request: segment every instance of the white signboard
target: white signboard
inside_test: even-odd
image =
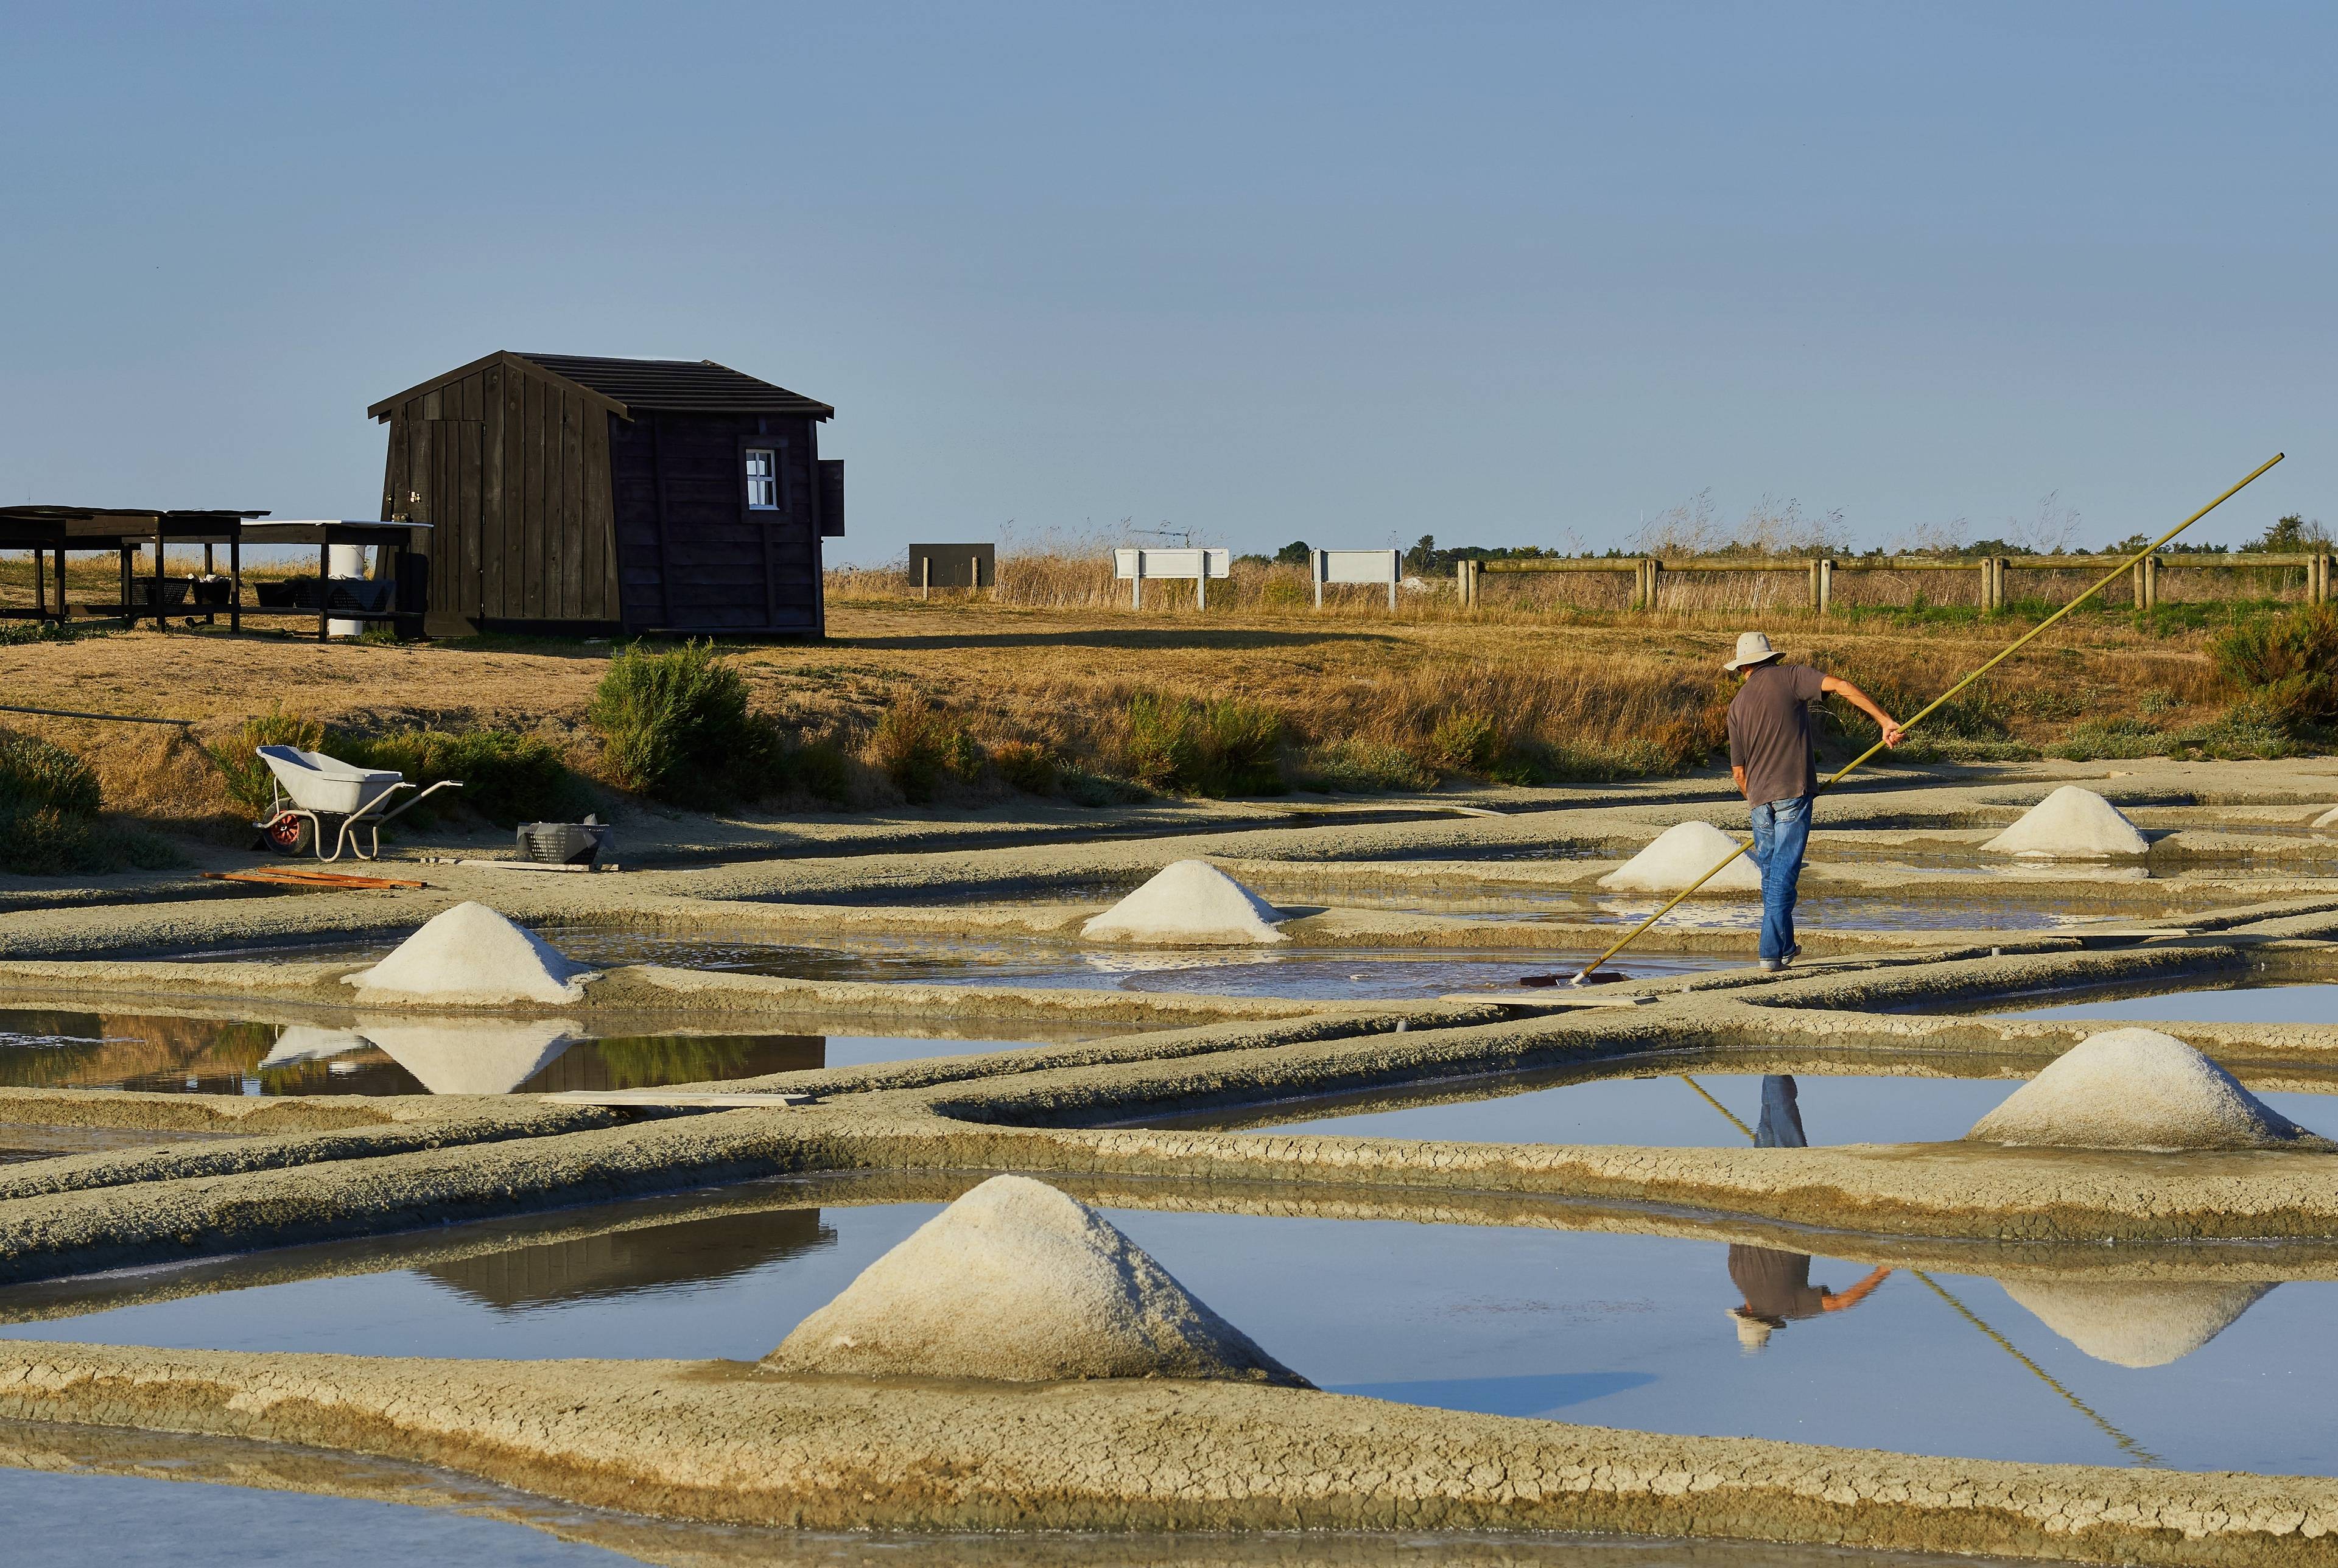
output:
[[[1317,550],[1312,552],[1315,605],[1321,608],[1324,584],[1384,584],[1388,591],[1390,610],[1395,610],[1401,571],[1401,553],[1394,549],[1371,550]]]
[[[1147,579],[1190,579],[1196,583],[1196,607],[1206,606],[1206,580],[1229,578],[1231,559],[1229,550],[1219,548],[1177,548],[1159,549],[1125,547],[1115,550],[1115,578],[1132,582],[1132,608],[1142,608],[1142,583]]]

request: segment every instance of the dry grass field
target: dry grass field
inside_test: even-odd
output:
[[[745,644],[724,651],[759,709],[801,741],[825,742],[847,759],[852,805],[896,801],[901,711],[959,748],[941,796],[996,794],[1020,780],[1019,760],[1039,756],[1095,775],[1138,776],[1146,701],[1272,714],[1292,782],[1352,788],[1416,787],[1454,774],[1603,777],[1678,770],[1707,760],[1731,687],[1720,670],[1743,613],[1570,610],[1563,615],[1418,607],[1391,618],[1381,605],[1347,602],[1320,614],[1305,605],[1051,609],[961,594],[926,603],[842,573],[831,585],[830,639],[823,644]],[[555,742],[580,773],[606,777],[586,710],[615,650],[611,644],[492,638],[420,643],[336,643],[174,627],[0,646],[0,687],[11,705],[192,719],[198,741],[233,746],[246,720],[279,709],[359,735],[408,729],[524,731]],[[1942,717],[1935,732],[1949,755],[2017,755],[2119,722],[2142,740],[2217,725],[2230,704],[2200,629],[2140,629],[2130,616],[2074,618]],[[2025,629],[2022,619],[1817,618],[1795,610],[1760,618],[1784,648],[1852,678],[1904,714]],[[162,822],[229,813],[215,769],[174,730],[7,714],[7,726],[52,740],[93,763],[111,808]]]

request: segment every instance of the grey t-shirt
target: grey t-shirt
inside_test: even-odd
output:
[[[1811,795],[1817,789],[1809,704],[1820,696],[1823,673],[1812,666],[1773,663],[1752,670],[1728,708],[1727,730],[1732,767],[1745,769],[1749,806]]]

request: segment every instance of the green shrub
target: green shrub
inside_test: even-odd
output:
[[[44,739],[0,731],[0,867],[20,874],[51,875],[80,867],[89,859],[93,828],[103,801],[96,776],[80,758]]]
[[[485,730],[451,732],[424,730],[394,731],[371,738],[336,737],[327,750],[356,765],[398,771],[419,789],[448,779],[461,781],[460,802],[501,827],[535,820],[574,820],[591,808],[591,791],[568,766],[559,747],[545,737]],[[448,798],[443,793],[415,814],[418,818]]]
[[[1428,738],[1426,760],[1430,766],[1446,773],[1488,774],[1496,765],[1501,751],[1501,734],[1491,718],[1480,712],[1452,710],[1442,716]]]
[[[869,745],[877,765],[913,804],[929,803],[944,776],[971,782],[982,765],[982,751],[969,732],[913,688],[899,691],[875,727]]]
[[[1126,710],[1125,761],[1129,778],[1149,788],[1217,798],[1283,793],[1287,788],[1282,770],[1282,720],[1269,709],[1232,698],[1205,704],[1185,698],[1141,693],[1131,699]]]
[[[815,798],[840,807],[847,803],[850,796],[850,766],[842,749],[830,740],[820,740],[798,746],[783,752],[781,776],[785,782]]]
[[[1062,769],[1058,760],[1050,749],[1027,741],[1010,741],[994,748],[990,760],[1001,779],[1014,789],[1035,795],[1055,794]]]
[[[285,745],[315,751],[323,744],[324,728],[319,720],[283,710],[280,704],[266,714],[246,718],[234,740],[202,749],[221,774],[228,792],[238,804],[256,813],[265,809],[270,799],[273,776],[256,754],[258,748],[269,745]]]
[[[90,637],[112,635],[112,629],[76,627],[54,622],[30,621],[0,625],[0,646],[14,646],[44,642],[69,642]]]
[[[2212,641],[2211,652],[2222,674],[2245,696],[2259,701],[2279,723],[2321,725],[2338,719],[2338,607],[2311,604],[2281,615],[2239,622]]]
[[[764,793],[784,770],[778,737],[771,725],[749,714],[747,685],[733,668],[721,660],[712,642],[694,642],[654,653],[635,643],[616,654],[595,691],[587,720],[603,740],[611,773],[621,787],[679,805],[712,809]]]
[[[1299,761],[1296,769],[1298,788],[1326,792],[1368,793],[1429,789],[1439,781],[1437,770],[1427,767],[1404,749],[1390,743],[1352,738],[1308,750]]]

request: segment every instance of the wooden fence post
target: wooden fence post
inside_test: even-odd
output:
[[[1815,563],[1818,612],[1822,614],[1831,613],[1832,577],[1834,563],[1829,558],[1822,558]]]
[[[1660,558],[1649,557],[1644,561],[1645,600],[1643,608],[1647,612],[1654,612],[1657,610],[1663,563]]]

